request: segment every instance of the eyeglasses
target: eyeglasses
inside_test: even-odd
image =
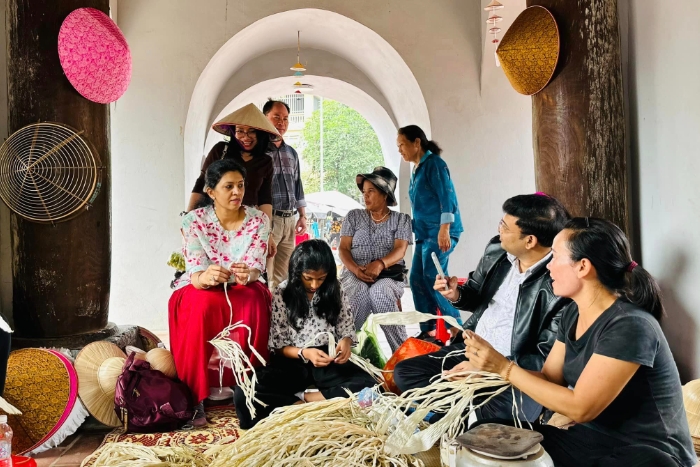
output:
[[[256,137],[258,135],[257,134],[256,130],[252,129],[248,130],[247,132],[245,131],[236,129],[235,132],[235,136],[238,138],[242,138],[246,136],[250,138]]]

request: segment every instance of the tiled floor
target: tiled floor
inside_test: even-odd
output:
[[[75,434],[69,437],[63,442],[61,446],[34,456],[34,458],[37,462],[38,467],[78,467],[84,459],[97,449],[106,434],[104,430],[97,432],[81,429]]]

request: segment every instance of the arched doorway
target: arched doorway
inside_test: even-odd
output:
[[[271,15],[252,24],[227,41],[212,58],[200,76],[191,97],[184,133],[185,187],[190,187],[197,175],[215,105],[227,82],[248,62],[271,51],[282,49],[293,49],[296,45],[296,29],[303,31],[305,47],[327,51],[349,62],[366,76],[369,82],[381,93],[389,108],[382,113],[377,108],[381,104],[372,105],[366,98],[362,104],[375,110],[364,115],[375,128],[382,127],[382,146],[388,155],[394,142],[388,136],[388,121],[392,122],[395,132],[396,125],[419,124],[430,136],[430,121],[426,104],[419,86],[411,70],[395,49],[379,35],[365,26],[342,15],[330,11],[317,9],[298,9]],[[397,160],[393,168],[399,168],[399,179],[405,180],[408,175],[408,167]],[[318,87],[323,77],[329,89],[340,89],[343,85],[329,81],[333,78],[319,76]],[[400,197],[403,201],[407,198],[407,183],[401,185]],[[359,92],[353,92],[355,98],[361,101]],[[187,188],[183,194],[186,200],[189,195]],[[280,64],[280,73],[287,68]],[[339,96],[327,96],[340,101]],[[269,33],[278,30],[278,35]],[[273,95],[273,91],[267,91],[268,95]],[[357,91],[365,91],[360,86]],[[336,78],[341,83],[345,80]]]

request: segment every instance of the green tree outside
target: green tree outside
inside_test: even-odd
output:
[[[356,174],[371,172],[374,167],[384,165],[383,154],[376,134],[370,124],[355,110],[336,101],[323,99],[322,103],[323,107],[324,139],[324,191],[335,190],[358,200],[360,195],[355,182]],[[301,136],[300,151],[305,165],[302,174],[305,193],[312,193],[320,191],[320,110],[315,110],[307,121]]]

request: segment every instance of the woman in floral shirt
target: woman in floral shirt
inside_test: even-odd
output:
[[[346,389],[353,393],[376,384],[372,377],[354,364],[349,362],[351,347],[355,339],[354,319],[346,297],[337,278],[337,270],[331,248],[323,240],[309,240],[297,246],[290,259],[288,281],[284,282],[274,291],[269,346],[273,353],[271,363],[257,371],[258,380],[255,397],[268,405],[264,407],[256,402],[256,418],[252,419],[246,405],[245,394],[237,387],[234,391],[234,401],[241,428],[249,429],[276,408],[296,403],[317,401],[337,397],[347,397]],[[328,336],[330,332],[337,343],[335,359],[329,356]],[[320,391],[308,393],[303,392],[313,384]]]
[[[182,229],[186,272],[176,281],[176,289],[169,302],[169,319],[170,341],[178,375],[191,389],[197,401],[194,426],[206,425],[202,401],[210,395],[210,388],[219,388],[219,368],[209,363],[215,348],[208,342],[230,324],[241,321],[251,328],[250,343],[267,360],[271,295],[266,286],[257,281],[264,269],[270,228],[269,218],[259,210],[242,204],[245,188],[245,169],[234,161],[225,159],[212,163],[206,173],[206,194],[212,205],[191,211],[183,218]],[[238,342],[255,365],[259,363],[248,347],[248,331],[242,328],[232,332],[231,338]],[[235,382],[231,370],[225,369],[223,386],[233,386]],[[228,283],[227,294],[233,308],[233,317],[224,292],[223,283]]]

